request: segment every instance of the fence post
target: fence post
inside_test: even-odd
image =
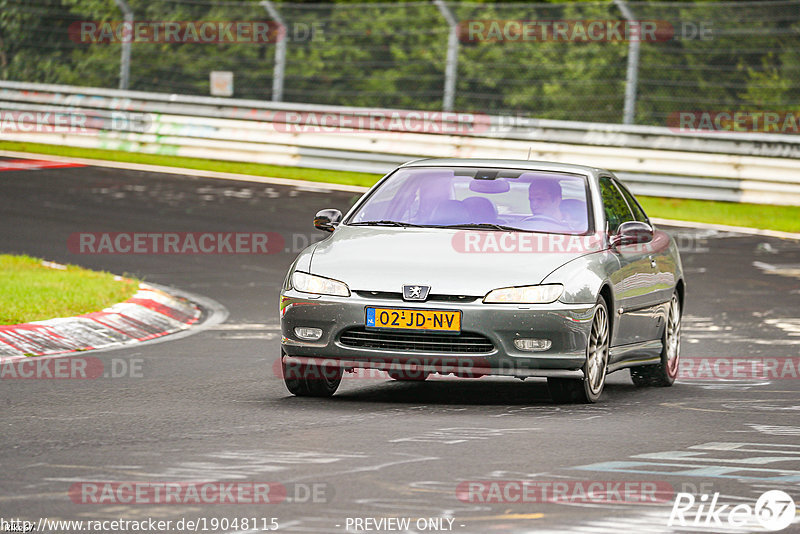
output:
[[[629,44],[624,105],[623,118],[623,124],[633,124],[635,113],[637,95],[638,73],[640,45],[640,33],[633,30]],[[614,3],[618,6],[626,20],[631,24],[632,29],[638,28],[638,24],[632,12],[627,5],[624,0],[614,0]]]
[[[125,0],[115,0],[116,4],[123,13],[124,23],[130,26],[130,38],[124,39],[121,45],[120,74],[119,89],[126,90],[129,88],[131,49],[131,45],[135,34],[133,26],[134,14],[132,10]]]
[[[278,36],[276,43],[274,65],[272,91],[272,101],[277,102],[282,101],[283,97],[284,78],[286,58],[286,41],[288,37],[287,27],[282,17],[270,0],[264,0],[260,3],[267,11],[270,17],[279,25]]]
[[[434,0],[435,4],[447,22],[449,27],[448,43],[446,63],[445,80],[443,102],[443,111],[453,111],[456,83],[458,59],[458,49],[459,45],[458,36],[458,22],[455,16],[443,0]]]

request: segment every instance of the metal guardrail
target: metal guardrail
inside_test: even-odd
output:
[[[423,157],[469,157],[523,159],[536,159],[584,164],[615,170],[637,194],[772,204],[800,205],[800,136],[747,133],[677,133],[662,127],[569,122],[465,113],[448,114],[403,110],[386,110],[201,97],[0,81],[0,139],[147,153],[327,169],[383,173],[408,160]],[[81,122],[82,131],[19,131],[2,120],[2,113],[19,119],[26,114],[44,113],[58,111]],[[370,121],[374,117],[419,117],[422,113],[432,118],[437,133],[419,133],[405,123]],[[309,128],[308,116],[330,117],[351,127],[343,129]]]

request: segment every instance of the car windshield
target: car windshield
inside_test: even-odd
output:
[[[582,175],[544,171],[480,168],[440,168],[411,167],[399,169],[381,184],[345,223],[351,225],[443,227],[530,231],[561,234],[582,234],[589,231],[589,219],[587,205],[587,179]]]

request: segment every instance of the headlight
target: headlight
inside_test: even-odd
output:
[[[302,272],[295,271],[292,276],[291,280],[293,288],[300,292],[318,294],[341,296],[350,296],[350,292],[348,286],[344,283],[339,281]]]
[[[484,303],[515,303],[542,304],[554,302],[562,295],[564,288],[562,284],[550,284],[546,285],[540,285],[503,288],[490,291],[483,300]]]

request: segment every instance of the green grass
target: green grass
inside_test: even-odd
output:
[[[84,148],[21,142],[0,141],[0,150],[17,151],[71,157],[156,165],[260,176],[284,178],[371,187],[382,175],[367,173],[313,169],[241,162],[234,162],[164,155],[149,154],[110,150]]]
[[[129,279],[115,280],[114,275],[104,272],[97,272],[70,265],[64,270],[47,267],[42,264],[43,260],[23,255],[0,255],[0,325],[10,325],[54,318],[78,315],[101,310],[113,304],[130,298],[138,288],[138,281]]]
[[[800,233],[800,206],[780,206],[684,199],[638,196],[639,201],[649,216],[688,221],[692,221],[793,232]]]
[[[175,156],[145,154],[107,150],[78,148],[41,144],[0,141],[0,150],[7,150],[93,159],[98,159],[244,174],[363,186],[371,186],[379,179],[380,175],[365,173],[313,169],[179,157]],[[699,200],[646,197],[638,197],[648,214],[653,217],[731,225],[794,232],[800,232],[800,207],[790,206],[772,206]]]

